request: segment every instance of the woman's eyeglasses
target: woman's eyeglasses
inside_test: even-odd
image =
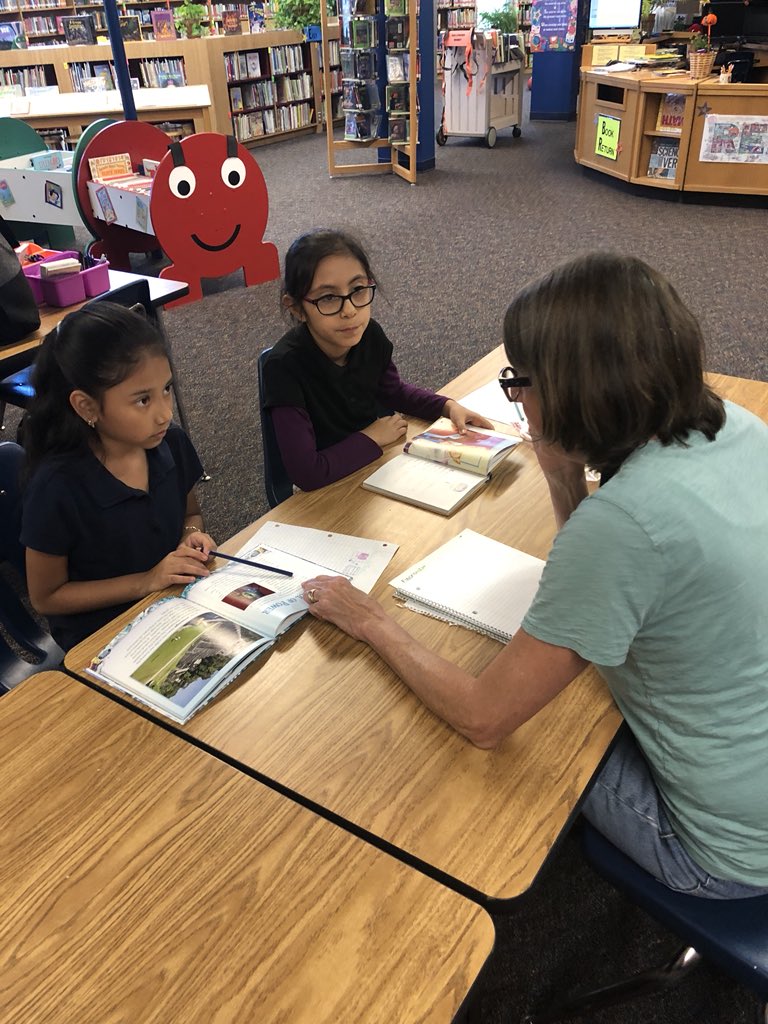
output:
[[[500,371],[498,378],[498,382],[510,403],[515,403],[519,401],[521,389],[533,386],[532,385],[531,377],[519,375],[517,370],[511,366],[507,366]]]
[[[348,295],[326,294],[317,299],[304,298],[304,301],[314,305],[321,315],[328,316],[339,314],[348,299],[354,308],[363,308],[371,304],[375,296],[376,284],[355,287]]]

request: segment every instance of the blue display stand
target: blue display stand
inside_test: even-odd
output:
[[[579,75],[579,57],[581,49],[579,45],[575,50],[546,51],[533,53],[530,120],[553,120],[566,121],[575,119],[576,115]]]

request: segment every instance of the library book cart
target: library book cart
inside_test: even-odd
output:
[[[449,137],[457,136],[482,138],[490,149],[496,145],[498,131],[511,127],[515,137],[521,136],[523,74],[524,56],[520,50],[499,53],[497,33],[463,29],[450,31],[444,36],[443,79],[444,101],[443,119],[435,138],[439,145],[445,145]]]
[[[610,73],[593,67],[582,68],[574,159],[582,165],[634,184],[684,192],[724,192],[743,195],[768,195],[768,82],[721,84],[715,76],[694,80],[685,73],[661,77],[648,71]]]

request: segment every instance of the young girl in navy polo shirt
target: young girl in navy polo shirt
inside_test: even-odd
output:
[[[286,254],[282,302],[298,323],[278,341],[265,361],[263,376],[266,407],[270,409],[279,449],[289,478],[302,490],[312,490],[340,479],[380,457],[383,448],[404,438],[407,424],[401,412],[429,421],[445,415],[462,434],[469,423],[492,429],[493,424],[447,397],[403,382],[392,360],[393,345],[370,313],[377,285],[367,256],[357,240],[338,231],[316,230],[296,239]]]
[[[27,583],[32,605],[48,619],[53,636],[66,651],[142,597],[171,585],[187,583],[208,574],[205,564],[214,543],[205,532],[194,486],[203,472],[198,456],[186,434],[172,423],[172,379],[167,351],[161,334],[146,317],[107,301],[70,313],[44,340],[37,356],[34,373],[35,398],[27,422],[25,438],[31,478],[25,494],[21,540],[26,547]]]

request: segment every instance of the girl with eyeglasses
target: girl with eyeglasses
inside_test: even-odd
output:
[[[431,422],[442,415],[450,418],[458,431],[464,432],[468,424],[491,428],[493,424],[447,397],[403,382],[392,359],[393,347],[380,325],[370,317],[377,286],[369,261],[360,243],[342,232],[320,229],[303,235],[294,241],[286,254],[282,302],[296,323],[275,345],[263,368],[265,405],[270,411],[280,452],[289,478],[302,490],[313,490],[336,481],[379,458],[384,448],[405,438],[407,426],[403,413]]]

